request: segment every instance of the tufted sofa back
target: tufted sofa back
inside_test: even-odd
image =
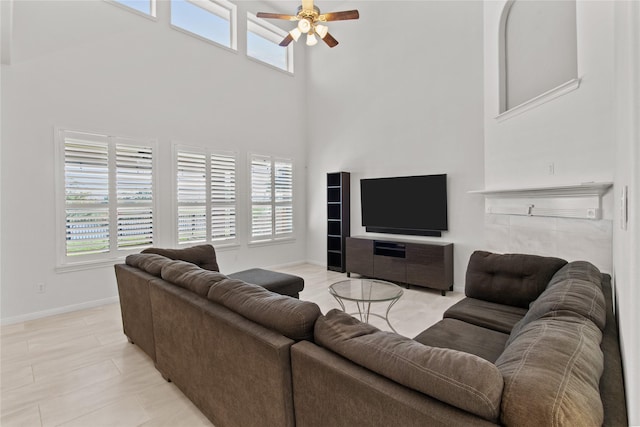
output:
[[[214,246],[207,244],[180,249],[149,248],[142,251],[142,253],[162,255],[173,260],[182,260],[196,265],[202,269],[220,272],[217,261]]]
[[[466,275],[465,293],[467,297],[478,299],[495,303],[524,308],[528,308],[530,303],[536,299],[544,291],[554,274],[568,262],[559,258],[522,254],[497,254],[484,251],[475,251],[470,258]]]

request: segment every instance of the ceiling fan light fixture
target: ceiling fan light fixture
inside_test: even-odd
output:
[[[306,45],[309,46],[313,46],[317,44],[318,42],[318,41],[313,32],[309,32],[307,35]]]
[[[304,18],[299,21],[297,28],[301,33],[307,33],[311,30],[312,26],[311,22],[308,18]]]
[[[293,39],[293,40],[297,42],[300,37],[302,33],[298,28],[294,28],[294,29],[289,32],[289,33]]]
[[[319,24],[315,26],[315,33],[318,34],[319,37],[323,39],[325,38],[328,32],[328,27],[324,25]]]
[[[255,15],[259,18],[276,19],[285,20],[291,22],[296,22],[296,27],[289,32],[279,44],[282,47],[288,47],[294,41],[298,41],[302,34],[307,34],[306,43],[309,47],[318,44],[318,39],[316,35],[331,48],[336,47],[339,43],[328,31],[328,27],[324,24],[334,21],[356,20],[360,18],[358,10],[350,10],[335,12],[321,14],[320,9],[314,5],[314,0],[301,0],[301,4],[297,9],[297,13],[293,15],[278,13],[259,12]]]

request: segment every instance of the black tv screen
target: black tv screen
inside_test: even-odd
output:
[[[362,225],[366,227],[366,231],[371,232],[431,236],[441,236],[441,231],[448,230],[447,213],[447,174],[432,175],[368,179],[361,179],[361,193]]]

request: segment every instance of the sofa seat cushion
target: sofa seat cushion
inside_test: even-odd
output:
[[[471,324],[455,319],[445,318],[416,336],[414,340],[425,345],[433,347],[447,348],[472,354],[482,358],[492,363],[502,354],[509,336],[508,334],[503,333]]]
[[[528,323],[505,349],[496,362],[496,366],[502,373],[505,383],[502,401],[501,421],[504,425],[533,426],[600,426],[603,421],[603,407],[599,391],[599,380],[603,371],[603,354],[600,348],[602,333],[594,323],[584,318],[559,316],[554,318],[543,318]]]
[[[283,295],[287,295],[293,297],[298,298],[299,294],[304,288],[304,280],[300,277],[293,275],[257,268],[246,270],[228,275],[229,278],[240,280],[249,283],[259,285],[270,291]]]
[[[484,251],[475,251],[471,256],[468,264],[466,276],[465,291],[466,296],[491,302],[525,308],[543,292],[552,277],[567,261],[557,258],[523,254],[497,254]]]
[[[528,310],[524,308],[500,304],[472,298],[465,298],[452,306],[444,313],[443,317],[456,319],[479,326],[504,333],[509,334],[516,323],[522,319]]]
[[[147,248],[141,252],[144,253],[151,253],[160,255],[175,260],[180,260],[192,263],[203,269],[213,271],[219,271],[214,246],[207,244],[203,245],[199,245],[182,249]]]
[[[226,279],[219,282],[210,288],[207,298],[222,305],[246,318],[284,335],[294,340],[312,340],[315,321],[321,313],[319,307],[314,303],[300,300],[287,296],[274,293],[258,285],[246,283],[235,279]]]
[[[163,279],[180,287],[189,290],[202,297],[207,297],[210,287],[227,278],[226,276],[218,272],[203,269],[191,263],[184,261],[171,260],[163,267],[161,275]]]
[[[497,421],[498,417],[503,384],[502,376],[494,365],[474,355],[449,349],[426,346],[408,338],[389,332],[383,332],[372,326],[361,322],[346,313],[334,309],[317,320],[315,328],[315,339],[318,344],[362,366],[401,384],[491,421]]]
[[[172,260],[166,257],[155,254],[133,254],[126,257],[125,262],[129,266],[138,268],[156,277],[161,277],[161,271],[164,266],[172,262]]]

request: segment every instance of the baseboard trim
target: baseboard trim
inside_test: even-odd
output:
[[[117,296],[107,298],[78,304],[77,304],[60,307],[52,309],[35,312],[17,316],[1,319],[0,324],[4,326],[43,318],[47,317],[76,311],[86,309],[98,307],[119,302],[119,297]]]
[[[272,265],[265,267],[268,269],[275,269],[292,267],[305,264],[309,262],[302,260],[298,260],[300,261],[295,261],[287,263]]]

